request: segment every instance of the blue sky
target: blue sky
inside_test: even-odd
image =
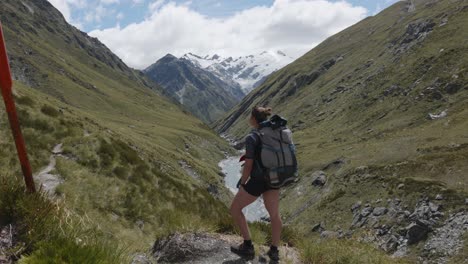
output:
[[[59,10],[69,22],[92,36],[96,37],[127,63],[131,67],[143,69],[168,53],[178,56],[191,52],[200,55],[243,56],[260,53],[264,51],[276,51],[280,50],[295,59],[311,49],[328,37],[352,25],[370,15],[374,15],[398,0],[48,0]]]

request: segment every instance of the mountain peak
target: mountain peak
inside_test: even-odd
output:
[[[164,63],[168,63],[179,59],[173,55],[169,53],[165,55],[165,56],[158,60],[158,62]]]

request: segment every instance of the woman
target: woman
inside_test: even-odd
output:
[[[255,131],[260,128],[262,122],[266,121],[272,113],[272,108],[256,107],[252,111],[249,120],[249,124],[253,127],[253,131],[246,137],[245,142],[246,147],[245,162],[240,183],[239,190],[232,203],[230,210],[232,217],[239,228],[244,241],[243,243],[235,247],[231,247],[232,252],[244,257],[254,257],[255,254],[247,222],[242,210],[244,208],[255,201],[261,195],[263,195],[264,204],[269,214],[272,228],[272,244],[268,253],[271,260],[278,261],[279,257],[278,245],[279,247],[282,224],[279,212],[279,189],[274,189],[268,186],[263,177],[263,173],[260,156],[260,139],[258,135]]]

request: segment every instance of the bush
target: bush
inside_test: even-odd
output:
[[[32,107],[36,104],[35,103],[33,99],[27,96],[23,96],[15,99],[18,104],[27,106]]]
[[[41,112],[46,115],[53,117],[58,117],[60,114],[60,112],[53,107],[52,107],[48,105],[44,105],[41,109]]]

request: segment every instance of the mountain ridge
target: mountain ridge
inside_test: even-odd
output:
[[[235,57],[222,57],[216,54],[212,55],[201,56],[191,53],[184,54],[181,58],[185,58],[200,67],[210,71],[223,80],[227,82],[232,82],[237,83],[241,86],[244,93],[248,94],[253,89],[260,85],[267,76],[285,66],[294,60],[293,58],[288,56],[283,52],[278,50],[274,52],[270,51],[264,51],[256,55],[251,55]]]
[[[271,106],[275,112],[287,118],[294,133],[301,171],[298,183],[286,188],[281,197],[282,213],[287,223],[303,228],[305,234],[313,236],[349,237],[368,242],[395,256],[406,256],[414,262],[422,260],[437,263],[448,263],[448,258],[438,258],[449,254],[446,250],[431,243],[442,236],[443,230],[433,231],[455,219],[465,217],[468,182],[464,175],[468,168],[463,160],[468,156],[468,143],[463,131],[468,130],[467,116],[468,89],[467,32],[462,29],[468,25],[466,1],[400,1],[375,16],[367,18],[329,38],[297,60],[271,75],[266,81],[214,125],[218,132],[241,140],[249,128],[246,121],[252,108],[259,105]],[[466,256],[468,242],[457,242],[458,260]],[[434,207],[432,213],[422,214],[430,205]],[[466,231],[466,226],[459,223],[456,227]],[[325,181],[314,181],[319,177],[325,177]]]
[[[192,62],[183,58],[177,58],[170,54],[168,54],[143,71],[151,79],[163,87],[168,95],[169,94],[192,113],[208,124],[214,121],[238,102],[244,95],[237,84],[225,82],[210,72],[194,65]]]

